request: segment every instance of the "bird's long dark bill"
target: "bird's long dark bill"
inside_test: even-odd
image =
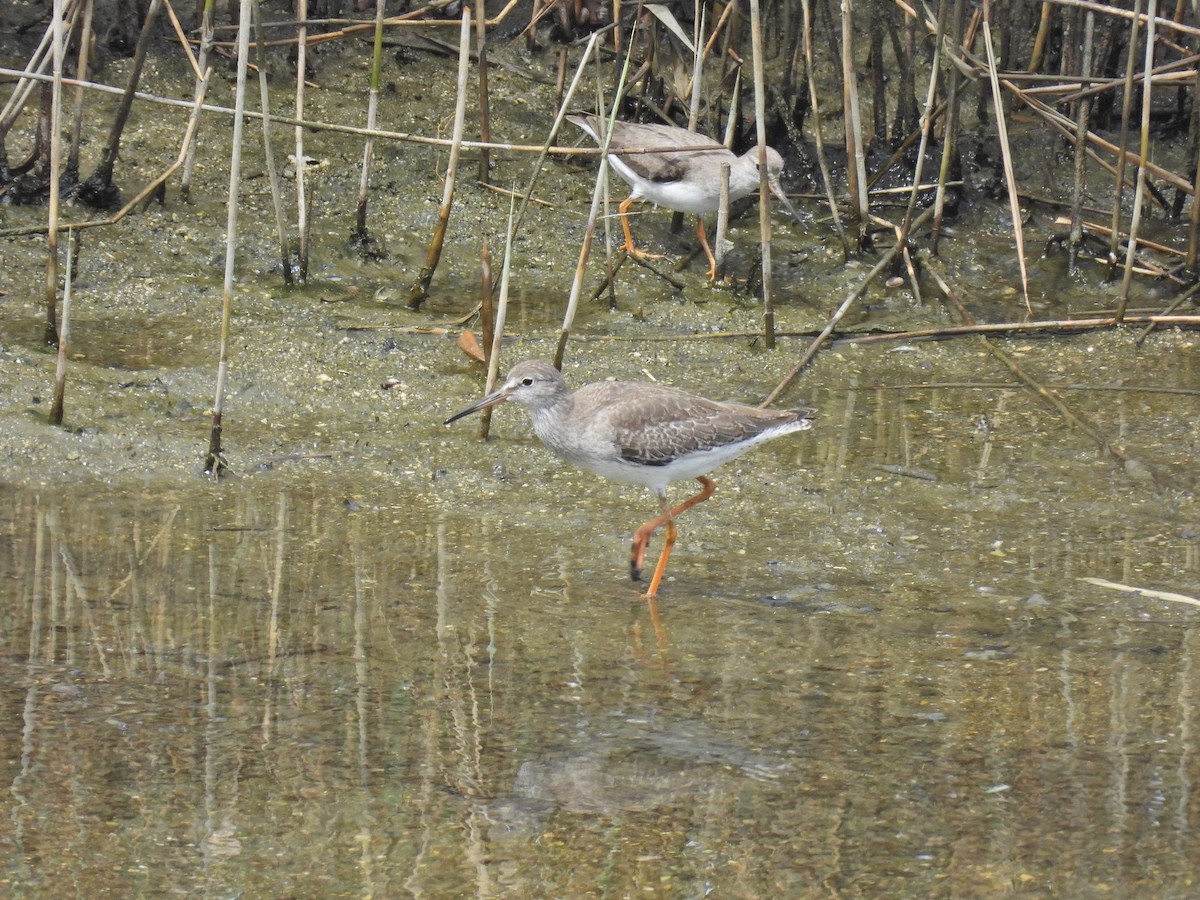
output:
[[[486,396],[477,402],[458,412],[445,420],[444,425],[448,425],[462,418],[486,408],[508,400],[509,392],[504,389],[500,389]]]
[[[773,195],[778,199],[797,222],[802,226],[806,225],[799,215],[799,214],[782,189],[781,185],[772,184],[771,186]]]

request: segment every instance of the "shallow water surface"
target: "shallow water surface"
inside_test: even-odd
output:
[[[368,227],[389,253],[367,260],[348,246],[364,151],[359,136],[309,131],[312,281],[285,289],[260,141],[246,143],[222,439],[231,473],[221,484],[200,480],[216,383],[228,194],[229,120],[205,119],[189,202],[175,194],[85,238],[76,263],[64,427],[47,425],[56,359],[44,348],[45,209],[0,205],[7,237],[0,289],[0,747],[8,790],[0,796],[0,894],[18,897],[741,897],[1193,897],[1200,895],[1199,610],[1167,595],[1200,595],[1199,423],[1196,333],[1160,329],[1142,344],[1130,330],[992,341],[1063,406],[1052,407],[977,340],[852,344],[849,334],[939,327],[963,321],[927,280],[873,284],[782,402],[816,406],[816,427],[762,447],[716,472],[717,496],[686,514],[658,604],[651,610],[626,574],[632,530],[657,510],[647,492],[600,482],[559,463],[532,440],[522,409],[496,409],[491,442],[477,442],[475,422],[439,423],[483,394],[482,371],[454,346],[478,299],[485,237],[498,272],[511,199],[460,179],[443,257],[421,310],[406,309],[443,196],[446,149],[376,141]],[[619,268],[613,291],[598,291],[606,257],[597,239],[566,356],[567,380],[653,379],[713,397],[756,402],[778,383],[879,257],[846,257],[822,202],[803,199],[804,226],[772,214],[777,350],[762,348],[763,307],[740,287],[758,277],[756,215],[733,225],[732,288],[707,287],[688,229],[673,239],[665,210],[642,209],[637,240],[675,259]],[[964,203],[919,271],[939,269],[978,322],[1064,318],[1116,307],[1122,282],[1035,251],[1061,237],[1057,208],[1032,202],[1023,210],[1030,297],[1023,299],[1008,210],[990,203],[991,165],[965,171]],[[503,364],[554,355],[585,231],[595,159],[543,165],[513,257]],[[529,54],[519,40],[489,77],[494,137],[539,146],[549,133],[560,54]],[[453,61],[394,59],[377,121],[420,136],[445,135],[457,82]],[[177,156],[187,113],[136,103],[116,176],[127,197]],[[326,44],[305,108],[308,118],[359,126],[366,120],[361,44]],[[190,99],[195,75],[182,54],[162,54],[143,71],[146,92]],[[118,99],[90,101],[82,171],[95,169]],[[492,153],[493,184],[529,185],[531,153]],[[1016,154],[1019,182],[1049,196],[1041,139]],[[1158,309],[1169,280],[1133,281],[1130,308]],[[37,117],[24,118],[8,145],[33,147]],[[214,77],[208,99],[231,106],[232,78]],[[872,201],[875,216],[897,218],[902,208]],[[784,181],[801,190],[793,151]],[[280,47],[275,79],[293,72]]]
[[[1083,576],[1195,595],[1198,582],[1194,495],[1178,488],[1193,424],[1162,418],[1156,395],[1120,400],[1126,438],[1135,445],[1155,429],[1166,447],[1153,460],[1160,486],[1130,478],[1077,435],[1009,391],[858,388],[815,396],[823,417],[814,431],[775,442],[719,471],[717,497],[688,514],[656,610],[641,601],[625,570],[631,530],[655,508],[646,492],[600,484],[556,463],[525,437],[520,410],[503,409],[491,444],[429,424],[435,477],[379,483],[269,471],[213,483],[4,489],[0,511],[0,732],[8,781],[0,840],[6,888],[15,896],[105,895],[302,896],[989,896],[1191,896],[1197,888],[1199,640],[1195,607],[1092,585]]]

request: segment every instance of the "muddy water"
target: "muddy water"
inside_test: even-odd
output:
[[[1200,355],[1190,333],[1000,341],[1002,348],[1132,461],[1116,462],[976,343],[840,344],[823,353],[785,400],[819,407],[817,427],[764,447],[717,472],[718,495],[686,516],[654,618],[626,574],[631,531],[656,510],[648,493],[595,480],[557,463],[531,438],[521,409],[497,409],[490,443],[476,442],[475,422],[439,423],[482,392],[481,372],[456,349],[450,322],[475,304],[480,236],[501,234],[508,200],[464,186],[431,301],[417,314],[400,307],[422,258],[444,157],[424,149],[380,150],[374,220],[392,255],[367,264],[345,252],[360,146],[314,133],[317,266],[310,287],[286,292],[274,267],[263,178],[247,182],[225,436],[231,475],[217,484],[197,474],[207,446],[221,282],[222,150],[206,157],[192,205],[153,207],[84,245],[64,429],[45,425],[54,359],[40,346],[41,244],[6,244],[0,330],[0,742],[10,788],[0,800],[0,880],[11,895],[390,896],[988,896],[1188,896],[1196,894],[1200,611],[1179,601],[1100,586],[1083,578],[1200,596],[1200,515],[1195,494]],[[644,269],[622,269],[614,305],[585,303],[568,354],[568,379],[652,378],[714,396],[757,400],[791,368],[804,343],[788,338],[771,354],[754,338],[761,309],[732,290],[709,290],[693,265],[679,291]],[[552,166],[532,233],[519,245],[507,361],[552,355],[591,185],[580,169]],[[844,262],[818,216],[807,235],[780,228],[775,253],[781,329],[818,329],[872,261]],[[978,210],[947,248],[957,285],[980,318],[1021,318],[1009,230]],[[1105,306],[1114,289],[1033,260],[1033,311],[1047,316]],[[935,299],[879,287],[845,324],[894,329],[956,321]],[[539,140],[550,99],[501,73],[494,85],[505,140]],[[180,122],[142,113],[126,157],[172,158]],[[390,125],[433,134],[438,125],[400,90],[382,98]],[[150,70],[160,93],[189,96],[186,71],[160,60]],[[649,212],[637,231],[675,255],[663,214]],[[316,118],[362,98],[330,89],[311,98]],[[497,158],[497,181],[524,184],[528,160]],[[442,107],[453,73],[428,68],[428,100]],[[751,268],[753,234],[740,227],[734,267]],[[1034,211],[1027,226],[1032,243],[1049,224]],[[43,214],[3,208],[7,225]]]
[[[821,426],[765,447],[722,470],[717,497],[686,517],[655,621],[624,573],[631,529],[654,508],[643,491],[596,483],[554,462],[525,435],[517,408],[497,411],[504,437],[483,446],[427,420],[422,431],[432,468],[418,475],[298,476],[295,462],[226,481],[7,488],[0,509],[3,700],[5,879],[17,895],[51,896],[67,881],[90,893],[202,895],[661,896],[989,895],[1186,895],[1195,891],[1200,641],[1196,608],[1094,586],[1083,577],[1196,594],[1198,564],[1195,497],[1178,489],[1196,427],[1164,414],[1176,401],[1149,391],[1086,394],[1130,444],[1162,441],[1152,469],[1165,487],[1130,477],[1011,388],[895,388],[909,355],[848,348],[825,362],[832,387],[817,391]],[[462,376],[447,383],[465,401],[476,380]],[[1196,377],[1160,372],[1158,387]],[[926,354],[935,377],[948,352]]]

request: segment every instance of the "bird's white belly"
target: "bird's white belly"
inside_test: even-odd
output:
[[[709,451],[682,456],[665,465],[649,465],[617,459],[590,457],[574,457],[571,461],[604,478],[643,486],[660,493],[664,491],[669,483],[705,475],[724,463],[741,455],[760,441],[754,440],[719,447]]]
[[[707,215],[715,211],[719,201],[719,182],[714,178],[712,182],[652,181],[644,178],[636,173],[618,157],[610,155],[609,161],[614,170],[633,187],[634,196],[675,211],[697,215]]]

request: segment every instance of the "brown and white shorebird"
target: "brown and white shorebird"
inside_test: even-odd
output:
[[[550,363],[534,360],[516,364],[501,387],[447,419],[446,424],[493,405],[512,400],[529,408],[535,433],[546,447],[566,461],[603,477],[650,488],[658,498],[661,514],[637,529],[631,550],[630,574],[639,581],[650,536],[661,526],[665,526],[664,544],[645,599],[655,598],[676,538],[675,517],[711,496],[716,486],[706,473],[771,439],[812,427],[813,409],[773,410],[711,400],[670,387],[641,382],[597,381],[570,392],[560,372]],[[696,477],[703,490],[673,508],[667,503],[666,488],[672,481]]]
[[[739,157],[718,142],[704,135],[671,125],[633,123],[618,121],[613,123],[608,158],[610,164],[633,189],[632,195],[618,206],[626,244],[621,248],[638,257],[651,255],[635,247],[628,221],[628,212],[633,202],[643,199],[672,210],[697,215],[696,234],[709,262],[708,279],[715,279],[716,263],[705,233],[704,218],[716,212],[720,201],[720,167],[723,162],[730,163],[730,203],[759,191],[759,155],[757,145]],[[780,185],[783,159],[775,149],[766,147],[769,188],[799,224],[804,224]],[[586,132],[602,146],[601,129],[606,122],[593,115],[567,115],[568,119]],[[633,150],[658,150],[662,152],[633,153]]]

